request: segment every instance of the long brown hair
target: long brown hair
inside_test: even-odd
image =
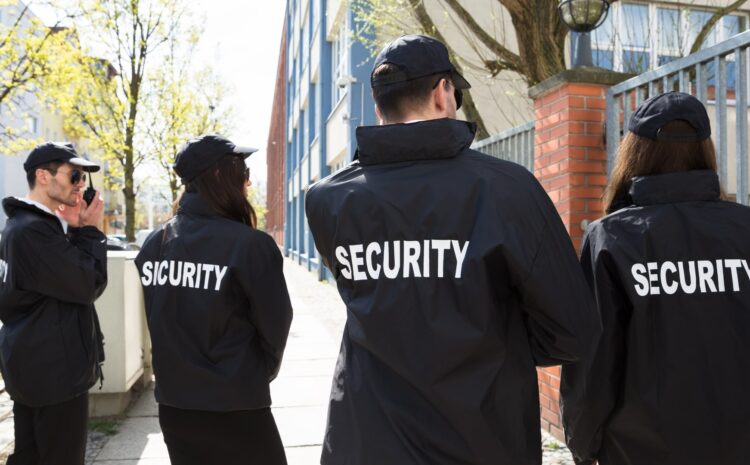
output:
[[[651,140],[629,132],[624,138],[619,147],[615,164],[607,187],[604,194],[603,199],[605,214],[611,213],[624,206],[623,203],[627,196],[633,177],[694,170],[717,170],[715,150],[712,139],[708,138],[702,141]],[[696,132],[686,121],[676,120],[665,125],[662,129],[662,133],[675,133],[682,134]]]
[[[256,214],[245,194],[243,187],[246,180],[246,166],[242,157],[228,155],[223,157],[212,167],[206,170],[185,185],[185,192],[192,193],[199,193],[209,206],[221,216],[247,225],[256,229],[257,219]]]

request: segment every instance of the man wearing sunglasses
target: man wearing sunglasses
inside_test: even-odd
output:
[[[518,165],[471,151],[476,125],[455,119],[464,89],[470,86],[451,63],[445,45],[426,36],[404,36],[389,43],[377,57],[370,81],[381,125],[357,128],[357,159],[347,167],[310,187],[306,199],[307,216],[320,256],[332,272],[349,313],[331,396],[322,463],[355,465],[542,464],[536,366],[558,364],[584,357],[598,330],[598,316],[570,240],[551,201],[531,173]]]
[[[0,368],[7,390],[14,402],[15,450],[7,460],[8,465],[84,465],[88,408],[88,391],[101,377],[101,364],[104,359],[101,330],[93,303],[106,287],[106,237],[97,227],[103,217],[103,203],[98,192],[88,205],[81,199],[87,173],[98,171],[99,166],[80,157],[71,144],[45,143],[32,150],[24,164],[29,190],[27,198],[7,198],[1,201],[8,220],[0,242],[0,331]]]

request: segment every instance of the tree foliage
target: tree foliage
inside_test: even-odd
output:
[[[147,156],[141,111],[144,105],[144,91],[148,65],[155,57],[157,49],[172,38],[185,10],[181,0],[79,0],[77,6],[86,22],[79,27],[89,36],[95,38],[100,58],[83,55],[67,69],[68,76],[61,72],[54,85],[48,85],[47,95],[66,116],[66,130],[85,139],[93,150],[99,153],[109,164],[110,176],[114,182],[121,185],[125,201],[125,232],[129,240],[134,240],[137,187],[134,176],[136,169],[143,163]]]
[[[7,115],[15,115],[15,118],[4,118],[0,123],[0,150],[5,153],[14,153],[34,145],[38,140],[28,138],[28,128],[23,124],[26,110],[20,103],[30,96],[35,98],[46,79],[57,71],[71,56],[70,45],[72,30],[62,26],[63,19],[50,26],[46,26],[31,11],[28,4],[15,0],[0,0],[0,9],[6,17],[4,24],[0,24],[0,103]],[[20,123],[14,126],[13,121]]]
[[[227,87],[211,69],[204,69],[196,72],[191,70],[191,57],[202,31],[199,27],[181,25],[168,42],[168,51],[160,65],[150,75],[146,89],[148,97],[144,109],[146,145],[153,163],[159,167],[159,171],[169,187],[172,203],[176,202],[181,185],[180,179],[172,169],[176,153],[187,140],[203,134],[224,134],[233,128],[234,116],[234,109],[226,104]]]

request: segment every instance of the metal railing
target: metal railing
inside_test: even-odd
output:
[[[612,169],[623,131],[621,123],[626,127],[634,109],[644,100],[659,93],[675,90],[693,94],[706,105],[712,120],[712,135],[716,146],[719,177],[725,189],[736,194],[737,202],[748,205],[748,180],[750,176],[748,154],[748,70],[748,50],[750,46],[750,30],[718,44],[639,75],[610,88],[607,94],[607,122],[606,133],[609,173]],[[734,133],[729,133],[732,109],[734,114]],[[730,177],[730,159],[733,159],[734,176]],[[728,78],[733,78],[733,86],[729,86]],[[730,152],[730,138],[735,140]],[[733,68],[733,72],[728,72],[727,67]]]
[[[471,148],[491,156],[505,160],[511,161],[526,167],[529,171],[533,172],[534,168],[534,151],[535,123],[532,121],[479,141],[472,144]]]

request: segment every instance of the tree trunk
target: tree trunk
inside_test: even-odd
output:
[[[135,239],[135,221],[136,199],[133,176],[134,169],[133,169],[132,165],[124,165],[124,182],[125,186],[122,190],[125,198],[125,232],[127,241],[132,243]],[[132,153],[130,157],[132,160]]]
[[[564,50],[565,40],[568,30],[559,15],[556,1],[546,0],[498,0],[509,12],[515,31],[519,48],[519,53],[524,70],[522,74],[530,87],[565,70],[565,59]]]
[[[135,240],[135,218],[136,204],[135,200],[136,194],[134,180],[135,163],[134,156],[134,148],[135,126],[139,100],[140,80],[140,76],[134,73],[131,78],[130,87],[130,100],[127,124],[125,130],[125,146],[124,150],[125,158],[124,174],[126,205],[126,234],[128,242]]]
[[[467,118],[468,121],[474,121],[477,125],[476,140],[480,140],[490,137],[482,118],[473,100],[472,93],[468,90],[463,90],[463,100],[462,109]]]
[[[134,161],[134,125],[132,122],[135,118],[131,118],[126,127],[125,147],[124,152],[125,157],[125,162],[123,167],[125,188],[123,190],[126,202],[126,223],[125,227],[127,239],[131,243],[135,238],[135,216],[136,204],[135,200],[136,196],[134,177],[135,166]],[[131,104],[131,114],[135,113],[133,109],[134,104]]]

